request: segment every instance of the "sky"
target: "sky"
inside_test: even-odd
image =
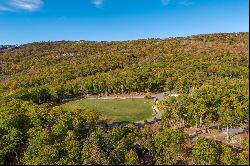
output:
[[[201,34],[227,32],[249,32],[249,0],[0,0],[0,44],[22,44],[40,41],[54,41],[67,40],[76,41],[80,40],[101,41],[118,41],[152,38],[163,38],[195,35],[196,34]]]

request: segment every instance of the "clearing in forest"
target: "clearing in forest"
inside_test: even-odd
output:
[[[101,114],[101,119],[105,119],[109,122],[133,122],[142,121],[152,117],[152,107],[153,101],[149,99],[141,99],[143,98],[137,99],[133,99],[129,98],[131,99],[84,99],[75,101],[71,101],[62,105],[63,109],[67,110],[71,110],[87,108],[90,109],[95,110]]]

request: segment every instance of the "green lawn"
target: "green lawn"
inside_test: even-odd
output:
[[[68,110],[72,110],[76,109],[87,108],[92,109],[97,111],[101,114],[101,118],[104,119],[108,120],[110,122],[116,122],[127,121],[134,122],[148,119],[148,118],[152,117],[152,100],[144,99],[91,99],[83,99],[81,100],[73,101],[66,103],[62,105],[63,109]]]

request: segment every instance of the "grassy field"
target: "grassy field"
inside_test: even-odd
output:
[[[107,99],[109,100],[101,99],[84,99],[82,100],[72,101],[64,104],[62,105],[63,109],[68,110],[87,108],[92,109],[97,111],[101,114],[101,118],[104,119],[108,120],[110,122],[118,122],[127,121],[134,122],[148,119],[148,118],[152,117],[152,100],[144,99]]]

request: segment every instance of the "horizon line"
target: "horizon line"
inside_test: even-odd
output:
[[[121,40],[89,40],[85,39],[75,40],[69,40],[61,39],[63,40],[58,40],[36,41],[29,42],[18,44],[0,44],[1,45],[14,45],[19,46],[26,45],[34,43],[38,43],[55,42],[78,42],[82,41],[87,42],[94,42],[98,43],[105,42],[123,42],[136,41],[141,40],[158,39],[163,40],[175,38],[184,38],[196,36],[203,35],[223,34],[226,34],[249,33],[249,31],[240,31],[236,32],[237,31],[233,32],[226,32],[204,33],[200,33],[189,35],[183,35],[177,36],[179,35],[164,37],[157,37],[139,38],[135,39]]]

